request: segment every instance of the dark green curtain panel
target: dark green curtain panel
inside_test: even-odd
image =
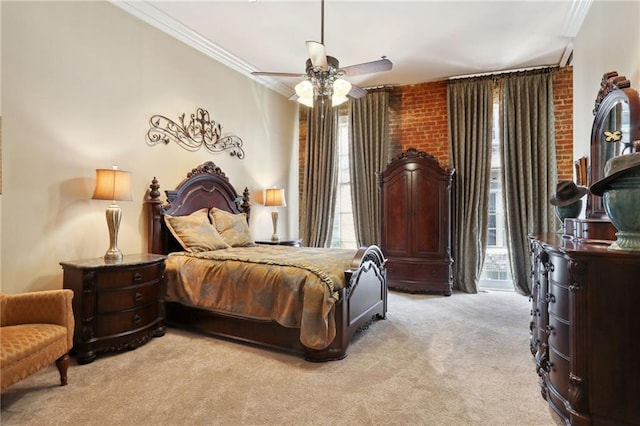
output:
[[[530,247],[528,236],[530,233],[550,232],[555,225],[554,214],[548,201],[556,186],[556,170],[552,76],[549,72],[516,74],[507,76],[501,80],[501,95],[500,99],[502,140],[501,151],[503,166],[504,199],[507,243],[514,286],[517,292],[527,295],[532,293]]]
[[[359,246],[367,246],[373,244],[380,244],[379,225],[380,221],[379,192],[377,188],[376,173],[385,169],[388,159],[388,102],[389,94],[385,91],[370,92],[362,98],[350,100],[350,153],[349,157],[350,165],[351,191],[356,238]]]
[[[331,240],[337,188],[337,150],[336,145],[338,108],[331,108],[331,102],[326,100],[316,102],[313,108],[308,108],[308,129],[304,186],[304,209],[301,213],[301,235],[304,245],[311,247],[328,247]]]
[[[449,143],[451,160],[451,167],[455,169],[454,181],[453,254],[454,262],[453,266],[454,288],[469,293],[477,293],[478,282],[482,269],[486,247],[490,174],[491,169],[492,117],[493,108],[492,83],[490,79],[450,80],[447,90]]]

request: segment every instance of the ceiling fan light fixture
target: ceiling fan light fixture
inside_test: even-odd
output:
[[[345,96],[339,96],[334,94],[331,99],[332,99],[332,106],[337,106],[347,101],[349,99]]]
[[[313,85],[309,80],[305,79],[299,83],[295,86],[295,91],[299,98],[313,98],[314,94],[314,89]]]
[[[344,79],[340,78],[339,78],[334,81],[333,86],[333,92],[334,96],[341,97],[346,97],[349,92],[350,92],[352,87],[351,83]]]
[[[313,108],[314,100],[314,98],[312,97],[299,97],[295,100],[301,104],[302,104],[308,107]]]

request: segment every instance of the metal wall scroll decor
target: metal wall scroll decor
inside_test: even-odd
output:
[[[178,117],[178,122],[173,121],[161,115],[153,115],[150,119],[150,128],[147,133],[147,143],[153,146],[159,143],[169,144],[172,140],[188,151],[196,151],[203,147],[208,151],[214,154],[229,151],[230,155],[239,159],[244,159],[243,141],[237,136],[233,135],[222,136],[222,126],[209,118],[209,112],[199,107],[195,113],[190,115],[189,121],[185,123],[185,113]]]

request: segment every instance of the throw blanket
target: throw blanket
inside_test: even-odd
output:
[[[214,310],[260,320],[273,320],[286,327],[300,328],[300,340],[304,346],[314,349],[323,349],[330,345],[336,334],[333,307],[338,298],[338,291],[345,286],[344,273],[350,266],[356,250],[257,245],[253,247],[238,247],[199,253],[180,252],[171,254],[166,261],[167,300],[201,308]]]

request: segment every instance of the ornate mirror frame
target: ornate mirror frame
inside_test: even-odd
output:
[[[604,168],[607,160],[616,155],[627,154],[633,152],[640,152],[640,98],[637,91],[630,87],[630,82],[623,76],[619,76],[617,72],[610,72],[603,75],[601,86],[596,99],[593,112],[595,116],[591,134],[589,186],[604,177]],[[606,214],[601,197],[589,193],[587,201],[586,218],[605,218]],[[611,128],[611,121],[618,123],[613,127],[619,127],[623,120],[626,127],[626,121],[619,114],[622,109],[628,116],[628,132],[620,128]],[[607,144],[613,145],[603,149]]]

